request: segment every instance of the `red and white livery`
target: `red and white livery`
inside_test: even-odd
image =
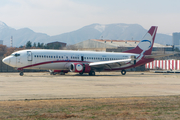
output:
[[[152,56],[151,53],[153,46],[156,34],[157,28],[159,27],[155,26],[152,26],[140,42],[135,48],[121,53],[105,52],[98,52],[82,51],[78,51],[56,50],[34,49],[23,50],[15,52],[11,55],[3,59],[3,62],[8,65],[13,67],[21,71],[19,75],[23,75],[23,69],[49,69],[53,74],[55,73],[59,73],[64,74],[70,71],[73,72],[77,72],[82,75],[84,73],[89,73],[89,75],[95,75],[96,70],[97,71],[99,72],[104,71],[110,71],[121,70],[121,72],[124,76],[126,73],[126,69],[139,66],[147,63],[153,61],[156,56]]]

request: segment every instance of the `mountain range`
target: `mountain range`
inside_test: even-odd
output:
[[[10,46],[10,39],[12,35],[13,37],[13,46],[18,47],[27,43],[27,41],[31,41],[32,43],[36,42],[44,43],[48,43],[57,41],[67,43],[68,45],[72,45],[89,39],[101,39],[120,40],[141,40],[147,31],[147,30],[142,27],[141,25],[137,24],[123,24],[125,23],[109,24],[105,25],[99,24],[93,24],[86,26],[74,31],[53,36],[50,36],[44,33],[37,33],[32,30],[28,28],[16,29],[10,27],[3,22],[0,21],[0,40],[3,40],[3,44],[9,46]],[[158,33],[156,36],[156,38],[155,42],[161,44],[165,45],[168,44],[172,45],[172,36]]]

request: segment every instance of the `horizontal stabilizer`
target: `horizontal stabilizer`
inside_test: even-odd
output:
[[[145,55],[144,58],[156,58],[168,56],[173,55],[175,54],[157,54],[155,55]]]

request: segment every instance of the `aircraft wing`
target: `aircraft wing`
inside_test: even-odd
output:
[[[119,60],[105,61],[97,62],[89,63],[89,66],[96,68],[101,68],[101,67],[110,69],[122,66],[127,64],[127,63],[132,61],[132,59],[122,59],[124,60]]]

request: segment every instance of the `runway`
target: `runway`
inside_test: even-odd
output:
[[[75,73],[69,73],[66,75],[58,75],[52,76],[45,72],[40,73],[27,73],[23,76],[19,76],[19,73],[0,73],[0,100],[14,100],[37,99],[54,99],[59,98],[57,99],[64,98],[101,98],[116,97],[139,96],[150,96],[173,95],[180,95],[180,74],[168,73],[161,73],[139,72],[129,72],[124,76],[119,73],[121,72],[108,72],[96,73],[96,76],[91,76],[85,75],[81,76]]]

